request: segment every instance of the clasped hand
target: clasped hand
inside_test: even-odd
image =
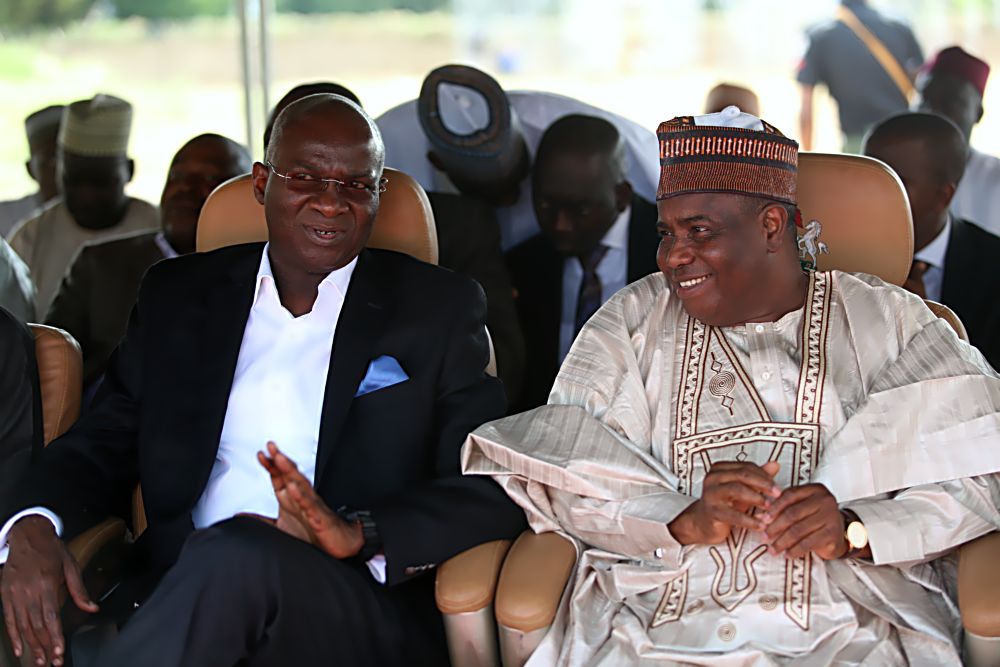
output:
[[[280,450],[274,442],[267,442],[267,452],[258,452],[257,457],[259,462],[269,473],[275,495],[279,503],[278,519],[269,521],[285,532],[312,544],[339,560],[359,554],[365,543],[360,524],[347,522],[327,506],[309,481],[298,469],[295,463]]]
[[[782,489],[775,484],[774,478],[781,466],[775,461],[760,466],[751,463],[721,462],[713,464],[703,483],[702,496],[677,517],[668,527],[680,544],[719,544],[726,540],[732,530],[741,528],[761,533],[772,554],[782,554],[792,559],[812,553],[825,560],[840,558],[849,550],[844,534],[844,522],[837,501],[823,484],[810,484]]]

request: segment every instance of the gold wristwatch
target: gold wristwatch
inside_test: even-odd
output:
[[[845,526],[845,539],[848,545],[848,550],[844,557],[847,558],[854,558],[863,550],[868,546],[868,532],[864,524],[855,513],[849,510],[842,510]]]

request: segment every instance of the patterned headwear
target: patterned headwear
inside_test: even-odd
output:
[[[65,151],[78,155],[90,157],[121,156],[126,155],[132,120],[132,106],[126,101],[110,95],[98,94],[92,99],[73,102],[64,111],[59,137],[59,144]]]
[[[730,193],[764,198],[795,205],[798,155],[798,144],[772,126],[734,106],[730,106],[718,113],[695,117],[685,116],[661,123],[657,132],[660,145],[661,176],[657,193],[657,200],[690,193]]]
[[[932,73],[948,73],[967,81],[983,96],[990,71],[989,65],[982,60],[973,56],[957,46],[952,46],[944,49],[931,58],[922,68],[924,72]]]

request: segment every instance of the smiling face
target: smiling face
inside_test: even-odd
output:
[[[253,168],[253,184],[258,201],[264,204],[269,234],[271,262],[279,278],[283,275],[294,281],[322,279],[331,272],[351,262],[366,244],[379,203],[379,180],[382,174],[383,154],[381,141],[369,122],[356,107],[336,97],[314,96],[290,105],[284,113],[290,115],[275,130],[268,156],[273,168],[257,162]],[[344,185],[328,183],[323,191],[311,191],[303,182],[319,178],[340,180]]]
[[[773,321],[796,306],[789,294],[798,286],[790,285],[789,280],[802,280],[794,274],[797,268],[787,212],[784,207],[761,199],[732,195],[700,193],[680,195],[657,202],[661,240],[657,256],[658,266],[667,278],[672,293],[680,299],[686,312],[703,323],[716,326],[729,326],[755,321]]]

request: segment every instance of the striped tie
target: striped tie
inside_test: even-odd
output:
[[[599,245],[587,259],[579,258],[583,271],[583,278],[578,296],[575,323],[575,333],[578,333],[583,326],[602,304],[602,285],[596,270],[609,248],[604,245]]]

